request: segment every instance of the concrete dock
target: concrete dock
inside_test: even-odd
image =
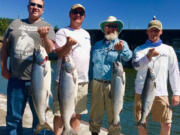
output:
[[[7,100],[5,95],[0,95],[0,135],[6,135],[5,130],[6,132],[6,124],[5,120],[6,116],[6,104]],[[30,133],[30,129],[32,121],[32,115],[28,104],[27,104],[23,118],[23,135],[31,135]],[[89,131],[89,127],[87,122],[83,121],[82,120],[80,127],[78,135],[91,135],[91,133]],[[53,128],[53,116],[52,111],[49,111],[47,115],[48,122]],[[107,134],[107,130],[103,128],[102,127],[100,134],[98,135],[105,135]],[[48,135],[50,135],[49,133],[48,131]],[[54,133],[50,134],[53,135],[53,134]],[[46,133],[45,135],[47,135]]]

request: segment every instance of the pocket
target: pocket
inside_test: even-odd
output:
[[[101,52],[98,50],[97,50],[93,52],[93,57],[92,61],[95,63],[98,62],[102,62],[102,52]]]
[[[118,57],[118,53],[115,51],[109,51],[107,54],[107,61],[111,63],[115,61],[116,61],[117,57]]]

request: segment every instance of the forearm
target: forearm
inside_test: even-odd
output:
[[[44,46],[47,53],[49,53],[53,51],[54,47],[54,41],[53,41],[46,36],[42,38],[43,46]]]
[[[129,48],[127,43],[125,43],[120,55],[123,60],[125,61],[129,61],[132,57],[132,52]]]
[[[58,58],[62,59],[62,57],[68,54],[72,48],[72,46],[68,46],[66,43],[65,45],[56,49],[55,50],[56,55],[57,53]]]
[[[7,63],[8,55],[7,46],[7,42],[4,38],[3,43],[1,50],[1,69],[7,68]]]
[[[137,70],[138,70],[149,64],[150,61],[149,60],[146,55],[144,57],[140,58],[133,58],[132,62],[132,66]]]

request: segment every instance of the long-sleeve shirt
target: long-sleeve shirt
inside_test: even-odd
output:
[[[124,42],[124,46],[122,50],[121,51],[117,51],[114,49],[114,45],[121,40],[117,38],[116,40],[109,42],[111,41],[104,40],[98,41],[93,47],[91,51],[91,55],[90,72],[90,80],[94,79],[105,80],[110,81],[112,76],[112,74],[113,62],[117,61],[121,61],[121,60],[125,61],[129,61],[130,60],[132,56],[132,52],[129,48],[127,42],[123,41]]]
[[[148,67],[151,67],[154,71],[156,75],[156,96],[168,96],[167,82],[168,80],[168,72],[169,74],[169,79],[174,96],[175,95],[180,95],[180,81],[179,68],[178,64],[177,57],[173,48],[172,47],[165,44],[161,44],[158,46],[154,47],[149,45],[145,43],[145,44],[142,45],[138,47],[134,50],[134,56],[132,62],[132,63],[134,67],[137,71],[137,73],[135,81],[135,89],[136,93],[141,94],[144,84],[147,72]],[[150,61],[146,56],[150,48],[153,48],[160,53],[160,55],[156,57],[152,57],[152,58]]]

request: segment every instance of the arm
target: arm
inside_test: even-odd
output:
[[[180,82],[179,69],[178,64],[177,57],[173,49],[174,48],[171,48],[170,55],[171,55],[169,59],[169,79],[173,93],[172,101],[172,105],[175,106],[179,104],[180,102]]]
[[[143,54],[137,49],[139,48],[135,49],[134,54],[133,61],[132,59],[132,64],[135,69],[138,70],[149,64],[149,62],[151,62],[152,57],[155,57],[159,55],[159,51],[158,53],[154,48],[150,49],[149,50],[147,54],[143,56]]]
[[[93,48],[92,46],[90,54],[90,58],[89,71],[89,81],[91,82],[93,79],[93,64],[92,60],[93,56],[92,53],[93,55],[93,50],[94,46]]]
[[[56,49],[55,50],[56,55],[57,54],[60,59],[64,56],[68,54],[71,50],[73,45],[77,44],[77,41],[70,37],[67,37],[67,41],[65,45]]]
[[[2,76],[6,79],[9,79],[10,77],[10,73],[7,67],[8,53],[8,49],[7,44],[8,46],[8,41],[5,37],[3,40],[3,44],[1,50],[1,67],[2,71],[1,72]]]
[[[40,37],[42,40],[42,41],[47,53],[53,52],[52,51],[54,47],[54,41],[52,41],[52,40],[48,38],[48,34],[50,30],[50,27],[48,26],[42,26],[44,27],[40,27],[38,30],[38,34],[39,32]]]
[[[122,41],[118,42],[122,44],[119,50],[120,52],[120,58],[121,58],[125,61],[129,61],[132,57],[132,52],[129,48],[127,42],[120,40]],[[116,51],[117,49],[116,50],[117,46],[116,48],[117,43],[115,46]]]

